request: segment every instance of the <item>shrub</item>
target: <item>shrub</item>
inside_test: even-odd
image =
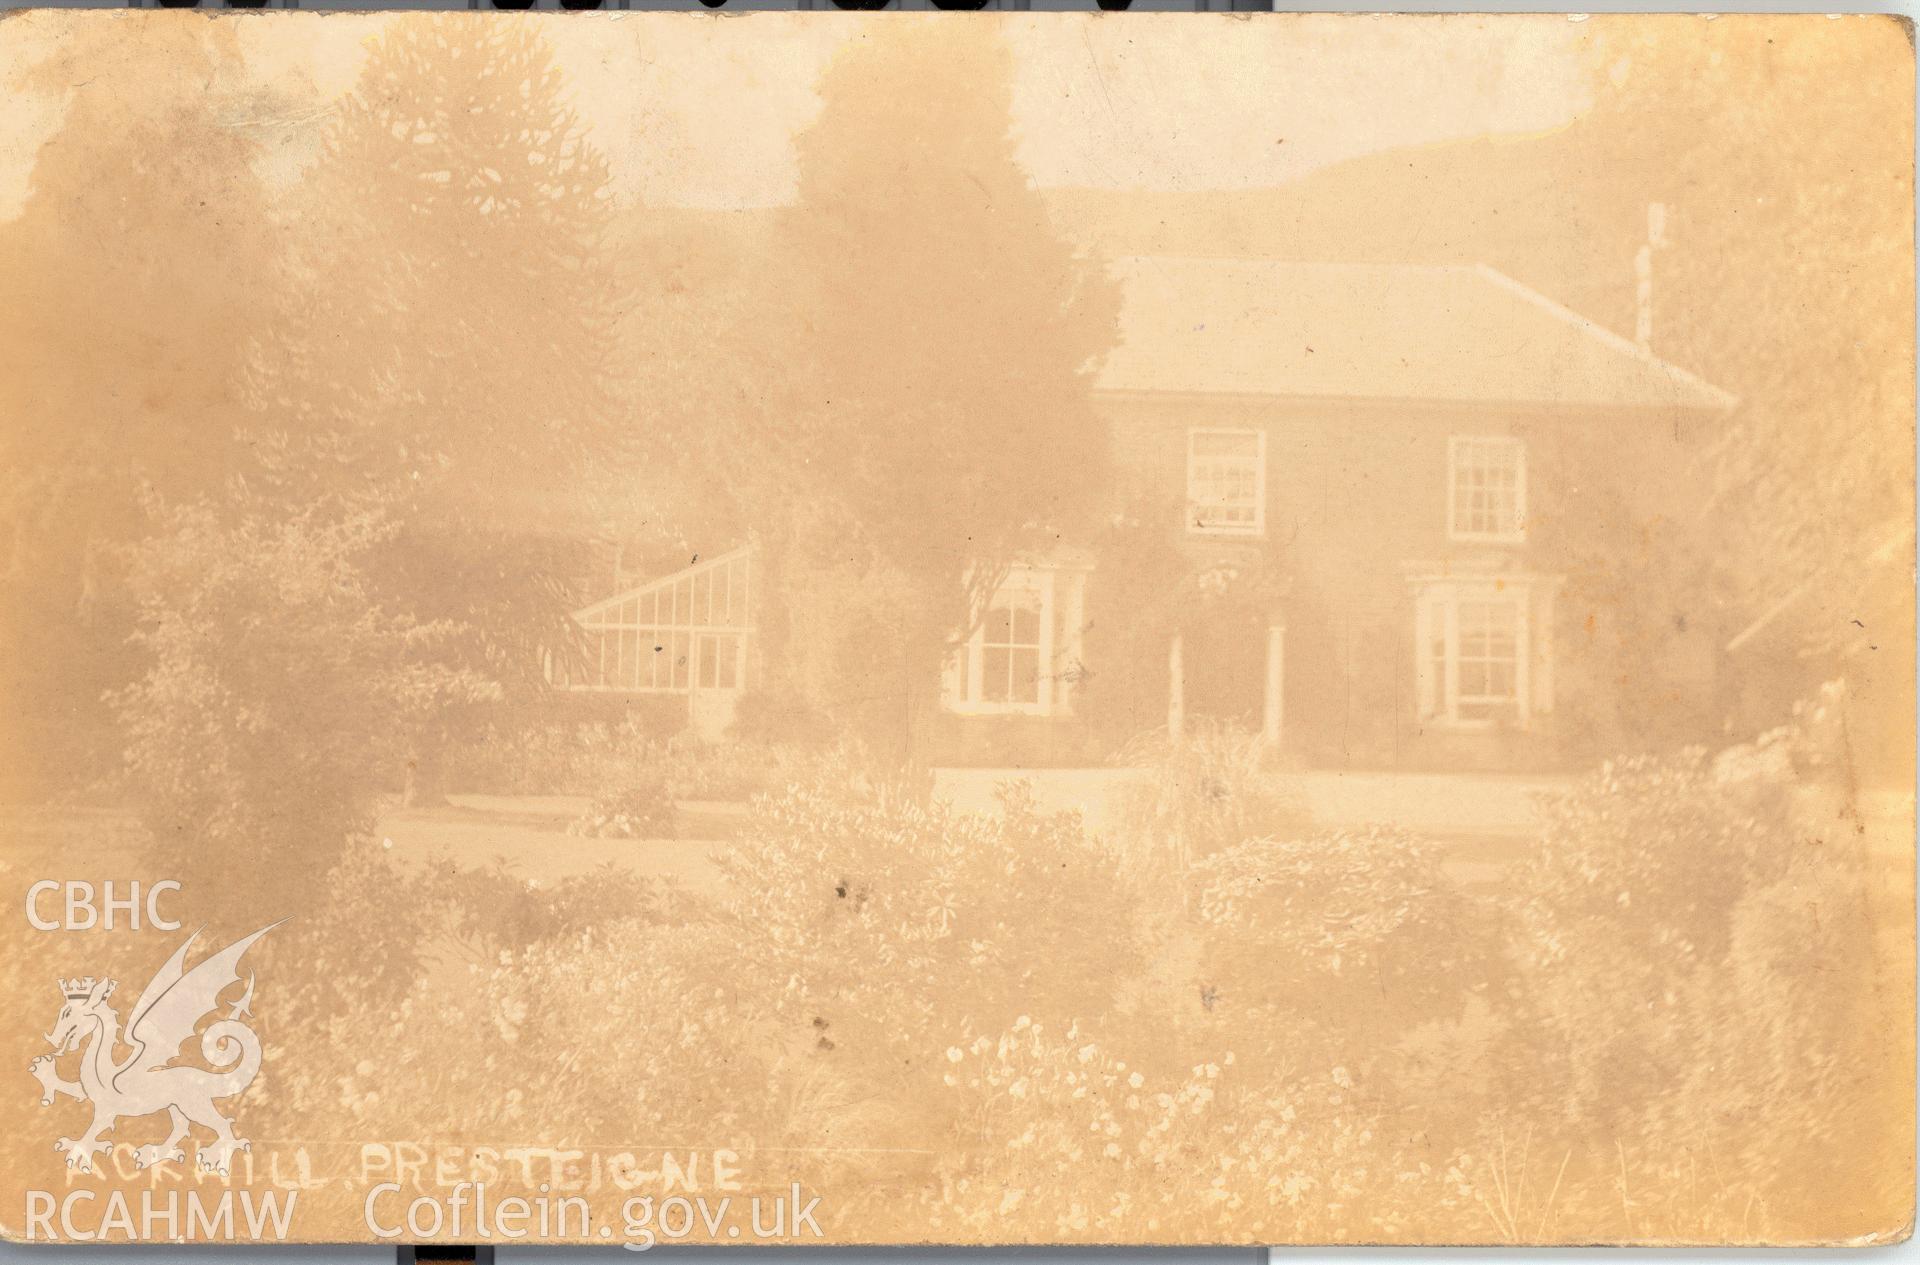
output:
[[[550,1042],[612,1039],[630,1022],[660,1031],[669,1002],[609,1012],[591,1009],[597,998],[584,981],[600,978],[662,989],[687,986],[685,977],[668,975],[662,963],[684,950],[665,943],[666,915],[651,884],[610,868],[541,888],[493,866],[463,870],[443,862],[423,867],[398,866],[378,847],[356,840],[300,913],[260,943],[262,989],[271,979],[274,996],[258,1018],[272,1074],[249,1094],[262,1125],[282,1137],[433,1137],[440,1124],[415,1114],[455,1100],[463,1105],[462,1127],[504,1136],[551,1118],[556,1134],[585,1127],[582,1113],[628,1103],[633,1095],[594,1084],[600,1098],[576,1098],[595,1066],[611,1075],[628,1074],[622,1060],[587,1060],[581,1047]],[[273,1023],[295,1025],[298,1042],[273,1040]],[[473,1094],[474,1083],[510,1087],[503,1093]],[[554,1049],[572,1052],[556,1063]]]
[[[1886,1066],[1885,990],[1893,979],[1875,935],[1881,920],[1908,916],[1872,903],[1874,886],[1851,819],[1836,820],[1818,782],[1826,768],[1824,705],[1802,711],[1802,722],[1710,758],[1703,751],[1611,762],[1548,808],[1545,849],[1519,875],[1522,923],[1514,946],[1536,1014],[1530,1111],[1564,1119],[1619,1159],[1620,1181],[1638,1192],[1616,1204],[1616,1233],[1695,1240],[1759,1234],[1772,1217],[1792,1226],[1827,1226],[1836,1238],[1857,1232],[1846,1209],[1893,1203],[1897,1192],[1870,1190],[1906,1165],[1895,1157],[1908,1135],[1883,1123],[1911,1100],[1874,1071]]]
[[[578,936],[451,962],[433,973],[417,975],[391,1005],[341,1007],[310,1018],[313,1030],[338,1057],[287,1062],[276,1069],[264,1124],[289,1137],[441,1137],[445,1123],[419,1114],[436,1104],[460,1103],[463,1135],[511,1139],[532,1130],[552,1138],[621,1136],[656,1137],[715,1122],[672,1111],[683,1086],[710,1084],[710,1070],[686,1055],[675,1035],[684,1027],[713,1018],[686,974],[668,968],[662,956],[673,948],[651,923],[614,922]],[[613,1056],[613,1042],[642,1032],[646,1041],[621,1043]]]
[[[1595,1123],[1612,1114],[1633,1115],[1683,1077],[1693,1056],[1687,1014],[1692,986],[1725,967],[1739,905],[1747,893],[1783,877],[1793,838],[1789,814],[1751,802],[1746,793],[1715,778],[1704,751],[1612,761],[1545,807],[1543,841],[1538,855],[1516,874],[1521,932],[1515,949],[1541,1014],[1559,1083],[1542,1087],[1543,1105]]]
[[[481,793],[602,796],[617,793],[636,781],[663,775],[671,785],[673,798],[741,801],[761,792],[780,789],[821,763],[833,759],[835,748],[740,737],[709,744],[660,726],[650,709],[620,709],[601,719],[531,719],[523,712],[504,713],[453,742],[446,764],[450,789]]]
[[[1255,1083],[1277,1082],[1302,1065],[1345,1067],[1394,1105],[1400,1126],[1457,1145],[1473,1138],[1480,1118],[1503,1105],[1516,1074],[1510,1029],[1520,987],[1506,960],[1505,931],[1498,908],[1464,893],[1442,870],[1443,846],[1393,829],[1373,828],[1288,840],[1252,840],[1215,854],[1195,869],[1196,974],[1205,993],[1202,1012],[1187,1011],[1201,1040],[1234,1047]]]
[[[926,1217],[932,1229],[965,1239],[1101,1242],[1331,1242],[1417,1235],[1450,1239],[1462,1238],[1478,1213],[1434,1166],[1448,1153],[1394,1141],[1408,1133],[1386,1118],[1345,1067],[1248,1080],[1231,1050],[1162,1076],[1144,1069],[1076,1023],[1056,1029],[1021,1016],[1006,1030],[973,1035],[947,1048],[941,1062],[953,1134]]]
[[[675,828],[674,789],[667,774],[660,770],[649,770],[633,783],[616,792],[596,797],[581,817],[567,826],[568,834],[597,837],[646,838],[671,838]]]
[[[1870,1081],[1902,1010],[1904,977],[1883,973],[1873,928],[1905,934],[1904,910],[1880,905],[1851,844],[1816,831],[1805,794],[1782,789],[1806,773],[1803,736],[1790,732],[1729,754],[1615,762],[1550,808],[1546,850],[1511,876],[1516,888],[1483,901],[1450,881],[1439,844],[1383,829],[1244,838],[1212,848],[1164,898],[1071,815],[1043,814],[1018,784],[995,816],[917,806],[843,752],[795,765],[790,788],[757,799],[743,838],[717,858],[726,882],[712,906],[607,871],[538,890],[500,871],[396,870],[371,846],[353,847],[312,911],[262,945],[290,964],[268,1016],[315,1024],[336,1057],[277,1062],[262,1083],[264,1129],[339,1137],[432,1137],[418,1105],[460,1094],[476,1136],[708,1137],[797,1166],[836,1196],[836,1214],[871,1235],[1068,1241],[1709,1240],[1818,1226],[1846,1232],[1848,1208],[1887,1205],[1903,1175],[1903,1087]],[[1227,840],[1253,819],[1207,797],[1187,812],[1195,836]],[[480,1102],[465,1091],[474,1076],[509,1089]]]
[[[677,801],[712,800],[736,802],[810,778],[818,768],[844,764],[855,757],[840,749],[820,750],[786,747],[755,747],[741,743],[711,745],[693,743],[650,746],[633,755],[636,763],[612,776],[613,789],[597,794],[579,818],[568,826],[568,833],[598,837],[667,838],[675,836]]]
[[[928,1052],[941,1048],[952,1015],[968,1015],[981,1025],[1008,1024],[1020,1013],[1055,1016],[1110,1006],[1116,987],[1140,962],[1132,903],[1109,852],[1085,838],[1074,815],[1040,813],[1024,785],[1009,791],[1000,815],[970,815],[912,804],[885,785],[861,791],[862,779],[846,768],[760,801],[744,836],[720,855],[732,977],[765,984],[754,996],[765,1016],[814,1062],[898,1107],[884,1125],[907,1137],[933,1103],[927,1093],[939,1083]]]
[[[228,524],[204,508],[177,512],[168,531],[143,544],[132,567],[142,615],[136,642],[150,663],[143,675],[111,700],[125,735],[128,776],[162,860],[173,873],[206,875],[202,889],[232,909],[256,913],[273,905],[262,895],[303,893],[335,864],[349,836],[368,827],[384,771],[398,766],[407,735],[427,717],[498,693],[492,681],[446,662],[445,646],[467,634],[455,624],[421,622],[383,608],[364,582],[363,559],[389,532],[379,514],[323,505],[290,517],[245,517]],[[258,863],[263,849],[275,858],[271,867]]]
[[[1121,754],[1122,763],[1146,765],[1152,776],[1129,794],[1123,810],[1130,825],[1128,847],[1133,864],[1161,864],[1184,870],[1189,863],[1254,838],[1297,836],[1311,828],[1310,818],[1300,800],[1263,766],[1263,745],[1259,737],[1224,726],[1201,729],[1177,744],[1158,734],[1136,742]]]
[[[1293,1047],[1314,1032],[1331,1046],[1327,1056],[1354,1064],[1371,1060],[1418,1026],[1457,1017],[1471,997],[1503,992],[1506,974],[1499,922],[1441,872],[1441,846],[1397,830],[1379,827],[1296,840],[1256,839],[1222,850],[1196,866],[1197,911],[1206,945],[1200,963],[1223,1011],[1246,1013]]]
[[[575,695],[550,690],[538,698],[499,708],[486,720],[452,736],[445,757],[446,777],[451,790],[500,794],[592,794],[614,785],[637,768],[682,745],[678,736],[685,723],[685,699],[678,696]]]

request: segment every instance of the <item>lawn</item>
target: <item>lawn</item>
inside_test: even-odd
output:
[[[744,806],[704,802],[681,805],[676,810],[676,837],[661,839],[598,838],[569,834],[568,827],[588,805],[583,797],[526,797],[454,795],[447,805],[423,809],[391,807],[379,817],[377,832],[399,860],[422,863],[441,856],[466,869],[498,859],[515,875],[544,883],[588,873],[610,863],[636,875],[674,882],[696,892],[711,892],[718,878],[711,857],[712,846],[735,831]]]

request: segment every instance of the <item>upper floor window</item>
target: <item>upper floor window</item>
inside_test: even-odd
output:
[[[1189,531],[1220,534],[1258,534],[1264,530],[1265,485],[1265,433],[1257,430],[1192,429],[1188,433],[1187,466],[1187,518]]]
[[[1450,537],[1462,541],[1517,542],[1523,539],[1526,508],[1526,475],[1525,452],[1521,439],[1499,436],[1453,436],[1449,442],[1448,507]]]

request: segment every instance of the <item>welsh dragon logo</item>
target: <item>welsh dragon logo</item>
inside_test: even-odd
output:
[[[117,984],[111,978],[60,980],[65,1002],[48,1040],[55,1052],[32,1059],[28,1069],[43,1087],[42,1106],[63,1095],[93,1104],[92,1122],[80,1139],[60,1137],[54,1148],[66,1153],[69,1169],[91,1171],[93,1155],[113,1148],[103,1137],[122,1120],[167,1111],[171,1126],[163,1143],[138,1146],[134,1154],[140,1169],[162,1161],[185,1162],[181,1144],[195,1124],[214,1133],[212,1144],[197,1143],[197,1163],[202,1171],[228,1175],[234,1153],[250,1149],[213,1103],[240,1093],[253,1081],[261,1062],[261,1045],[252,1029],[238,1020],[250,1013],[254,980],[249,972],[244,993],[200,1035],[200,1052],[214,1070],[174,1062],[202,1019],[217,1008],[220,995],[240,980],[237,968],[242,955],[278,922],[244,937],[187,969],[184,959],[200,932],[191,934],[156,973],[129,1012],[123,1036],[118,1012],[109,1003]],[[60,1079],[55,1061],[82,1045],[77,1082]],[[125,1057],[116,1056],[121,1044],[131,1048]]]

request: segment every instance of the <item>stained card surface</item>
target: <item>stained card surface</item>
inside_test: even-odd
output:
[[[1913,51],[1895,18],[463,14],[378,15],[27,12],[0,24],[0,662],[0,1232],[17,1241],[1877,1244],[1906,1235],[1913,1214]]]

